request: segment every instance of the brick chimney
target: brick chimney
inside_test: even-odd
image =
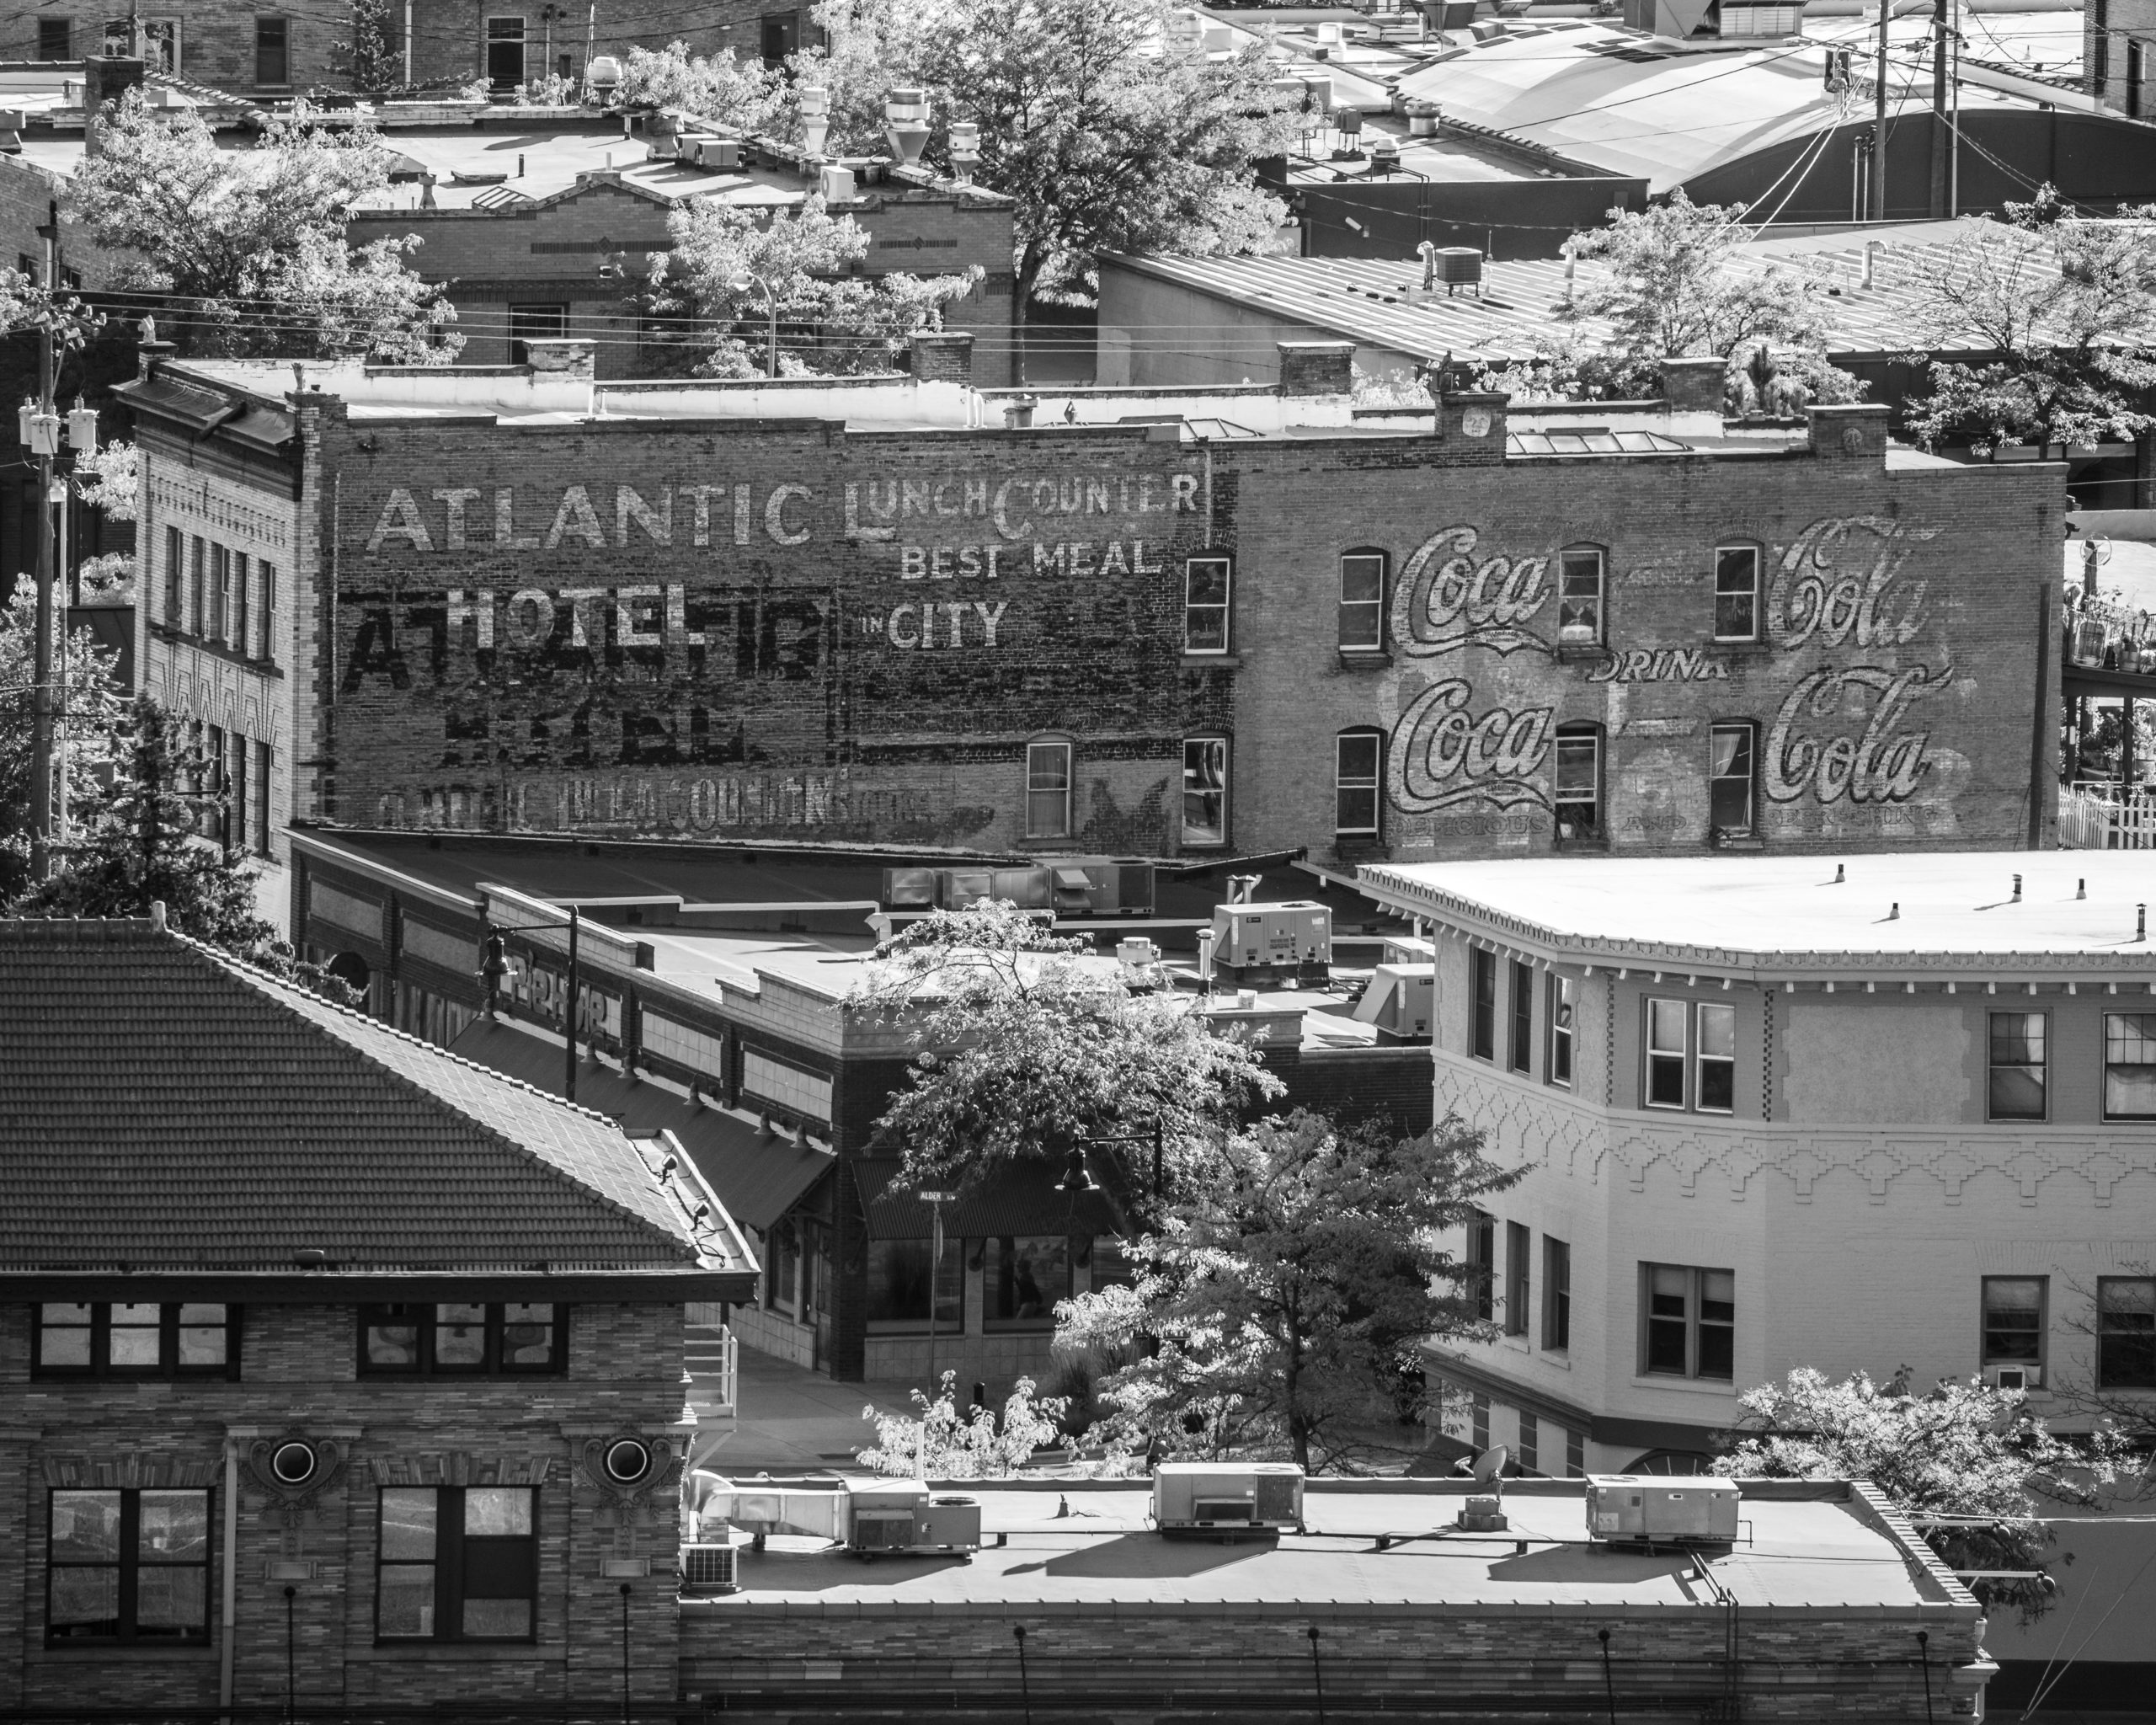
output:
[[[535,378],[544,376],[590,379],[595,377],[595,344],[590,339],[530,338],[524,339],[527,366]]]
[[[85,153],[94,154],[100,150],[97,120],[108,103],[115,103],[130,89],[141,87],[145,81],[146,63],[142,59],[123,56],[87,56],[83,61],[84,83]]]
[[[1838,460],[1863,462],[1871,465],[1883,465],[1892,410],[1886,403],[1859,403],[1811,406],[1806,410],[1809,425],[1809,448],[1813,456]]]
[[[1356,344],[1348,341],[1310,341],[1276,343],[1279,360],[1279,393],[1285,397],[1338,396],[1350,394],[1353,389],[1353,365]]]
[[[1443,460],[1464,464],[1498,464],[1505,460],[1508,448],[1509,398],[1502,392],[1456,391],[1436,394],[1434,440],[1444,444]]]
[[[1711,355],[1702,357],[1668,357],[1662,363],[1663,395],[1673,412],[1723,413],[1728,363],[1724,358]]]
[[[910,338],[912,376],[919,382],[935,381],[969,384],[972,383],[974,334],[969,332],[915,331]]]

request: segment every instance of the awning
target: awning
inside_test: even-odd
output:
[[[837,1163],[835,1154],[779,1136],[762,1137],[759,1124],[683,1097],[658,1084],[624,1076],[611,1067],[587,1059],[579,1061],[576,1097],[578,1103],[613,1118],[632,1132],[672,1131],[729,1215],[740,1223],[766,1231]],[[451,1044],[452,1052],[558,1096],[563,1092],[563,1047],[501,1022],[477,1019]]]
[[[946,1237],[1049,1236],[1088,1236],[1124,1232],[1124,1226],[1104,1190],[1074,1194],[1055,1189],[1065,1165],[1054,1160],[1008,1164],[942,1206]],[[902,1165],[898,1158],[862,1158],[853,1162],[854,1175],[866,1209],[869,1236],[877,1240],[926,1240],[932,1236],[931,1207],[910,1189],[890,1190]]]

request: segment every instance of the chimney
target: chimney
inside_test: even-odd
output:
[[[590,339],[529,338],[524,341],[527,367],[535,378],[543,376],[588,379],[595,377],[595,343]]]
[[[1463,464],[1497,464],[1503,462],[1507,454],[1508,396],[1500,392],[1465,391],[1434,392],[1436,416],[1435,440],[1444,443],[1444,460]]]
[[[898,165],[910,166],[918,161],[930,135],[930,104],[926,89],[917,87],[900,87],[891,89],[885,100],[886,137]]]
[[[1728,364],[1724,358],[1711,355],[1704,357],[1667,357],[1662,362],[1663,394],[1672,411],[1722,414]]]
[[[974,335],[969,332],[930,331],[915,331],[910,338],[912,375],[917,382],[938,381],[968,385],[972,382]]]
[[[1809,425],[1809,450],[1815,457],[1860,461],[1883,467],[1892,409],[1882,403],[1848,403],[1811,406],[1806,410]]]
[[[1276,343],[1279,360],[1279,393],[1284,397],[1337,396],[1352,394],[1355,344],[1347,341],[1310,341]]]
[[[85,150],[87,154],[97,154],[101,148],[97,120],[108,103],[116,103],[128,90],[143,86],[147,65],[142,59],[123,56],[88,56],[83,61],[85,134]]]

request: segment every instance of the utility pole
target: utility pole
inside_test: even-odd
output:
[[[1875,80],[1876,90],[1875,145],[1871,164],[1871,181],[1869,216],[1874,222],[1884,222],[1886,211],[1886,154],[1888,50],[1891,0],[1880,0]]]
[[[40,883],[51,878],[55,718],[53,711],[55,552],[51,495],[58,441],[58,419],[55,409],[56,355],[51,302],[57,286],[59,265],[57,200],[49,202],[48,222],[36,230],[44,241],[44,268],[48,315],[41,328],[39,353],[39,401],[34,426],[37,467],[38,545],[34,658],[31,856],[32,879]]]
[[[1947,108],[1948,98],[1949,0],[1934,0],[1933,36],[1933,108],[1929,213],[1933,219],[1942,219],[1948,214],[1948,167],[1951,145]]]

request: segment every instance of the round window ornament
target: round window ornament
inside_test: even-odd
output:
[[[620,1485],[633,1485],[643,1480],[651,1471],[653,1458],[648,1446],[642,1441],[632,1439],[622,1439],[611,1443],[605,1450],[604,1466],[610,1479]]]
[[[1845,452],[1854,454],[1860,452],[1865,446],[1865,434],[1860,427],[1849,426],[1844,428],[1841,435],[1841,445]]]
[[[1471,408],[1463,413],[1461,423],[1462,434],[1468,438],[1482,438],[1489,435],[1492,423],[1492,415],[1488,410],[1480,408]]]
[[[291,1440],[279,1445],[271,1456],[271,1471],[279,1482],[288,1487],[303,1486],[314,1477],[320,1463],[313,1446],[302,1441]]]

